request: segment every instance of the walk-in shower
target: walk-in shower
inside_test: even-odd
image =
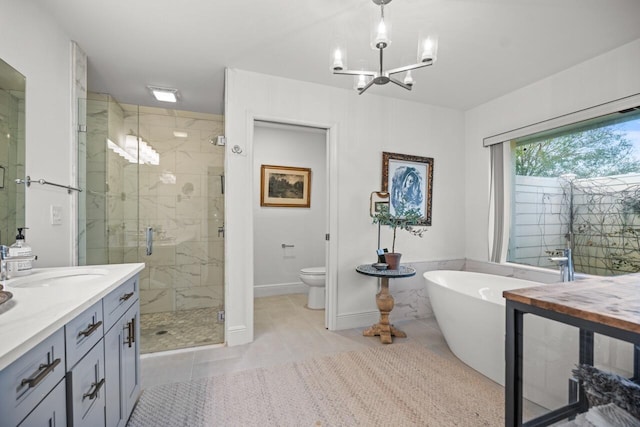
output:
[[[91,94],[79,107],[79,143],[78,164],[81,188],[87,189],[79,195],[79,223],[78,260],[80,265],[144,262],[146,266],[140,280],[141,330],[141,352],[147,353],[223,342],[224,202],[223,176],[224,148],[215,144],[217,135],[222,135],[222,116],[123,104],[106,95]]]

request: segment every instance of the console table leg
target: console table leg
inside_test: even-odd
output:
[[[505,427],[518,427],[522,425],[522,404],[523,390],[522,377],[523,371],[522,367],[523,347],[523,313],[515,308],[512,302],[508,300],[506,302],[506,325],[505,348],[506,369],[505,378]]]
[[[376,303],[380,313],[380,321],[363,332],[363,336],[380,336],[381,343],[388,344],[392,343],[392,336],[405,338],[406,334],[389,323],[389,315],[394,306],[394,299],[389,292],[389,279],[383,277],[381,280],[381,289],[376,296]]]

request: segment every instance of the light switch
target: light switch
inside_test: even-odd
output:
[[[50,219],[51,225],[61,225],[62,223],[62,207],[60,206],[51,205],[50,208]]]

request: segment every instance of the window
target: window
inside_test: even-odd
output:
[[[576,272],[598,275],[616,275],[640,271],[640,109],[634,108],[521,138],[511,141],[512,164],[511,223],[507,260],[511,262],[553,268],[557,265],[548,259],[564,247],[572,247]]]

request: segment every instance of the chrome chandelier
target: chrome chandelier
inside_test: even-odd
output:
[[[334,74],[350,75],[354,76],[355,82],[354,87],[360,95],[374,84],[384,85],[390,82],[411,91],[414,81],[410,71],[432,65],[436,61],[437,47],[437,36],[419,37],[417,63],[387,70],[384,70],[383,61],[384,50],[391,42],[389,35],[389,23],[385,21],[385,5],[389,4],[392,0],[371,0],[380,7],[380,19],[376,21],[372,33],[371,48],[379,51],[379,71],[357,70],[350,70],[345,68],[346,58],[344,48],[337,47],[334,52],[332,69]],[[393,76],[400,73],[405,73],[403,81],[399,80]]]

